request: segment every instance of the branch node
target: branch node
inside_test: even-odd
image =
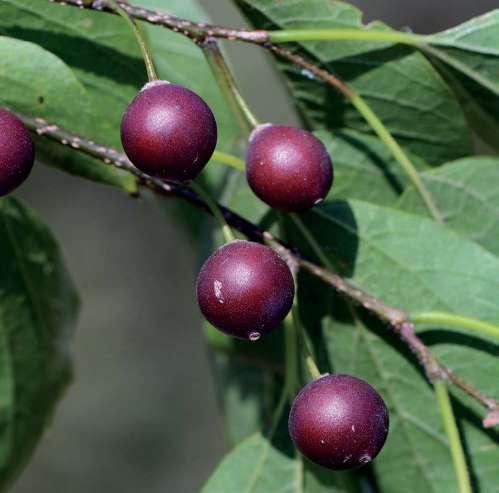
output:
[[[493,409],[490,410],[486,416],[483,421],[483,424],[484,428],[491,428],[496,426],[499,425],[499,409],[496,404],[495,404]]]

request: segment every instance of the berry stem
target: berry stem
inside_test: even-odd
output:
[[[149,82],[158,80],[158,78],[153,60],[145,39],[139,27],[132,16],[124,9],[118,1],[114,0],[107,0],[107,4],[112,10],[125,19],[132,30],[134,34],[141,51],[145,64]]]
[[[292,309],[294,320],[303,340],[303,344],[302,346],[306,352],[304,359],[305,364],[310,375],[314,380],[321,377],[321,373],[316,363],[310,341],[307,334],[300,321],[297,303],[295,300]],[[324,252],[311,233],[298,215],[294,213],[287,214],[288,215],[300,231],[316,255],[326,268],[331,270],[332,266]]]
[[[308,370],[311,376],[314,380],[321,378],[321,374],[313,358],[309,355],[308,354],[305,358],[305,362]]]
[[[290,399],[293,399],[299,387],[298,358],[298,348],[297,339],[298,337],[296,323],[295,323],[293,311],[291,311],[286,317],[283,323],[284,327],[285,347],[285,388],[287,389],[287,393]]]
[[[294,380],[301,378],[298,373],[299,367],[296,358],[298,354],[298,348],[300,348],[300,353],[310,375],[314,380],[320,378],[321,374],[315,361],[312,347],[306,331],[301,323],[298,305],[297,296],[295,295],[292,307],[290,312],[286,318],[288,325],[287,332],[292,333],[294,338],[294,367],[293,371],[295,376]],[[286,233],[285,228],[285,214],[278,214],[281,237],[285,237]],[[290,396],[293,400],[296,394],[297,385],[293,385],[290,389]],[[294,274],[295,284],[295,293],[299,292],[296,273]],[[294,262],[290,262],[292,268]],[[288,353],[286,350],[286,357],[288,357]]]
[[[499,339],[499,326],[483,321],[446,312],[422,312],[411,316],[411,318],[415,324],[434,325],[444,325],[463,329],[489,336]]]
[[[460,493],[472,493],[472,489],[467,465],[451,402],[449,394],[447,382],[440,380],[434,381],[434,386],[438,404],[449,443],[451,453],[458,482]]]
[[[236,169],[240,171],[245,171],[245,164],[243,160],[237,157],[227,153],[219,151],[214,151],[213,156],[212,154],[212,159],[217,162],[231,167]]]
[[[249,134],[259,123],[247,104],[240,91],[233,75],[221,51],[218,43],[214,37],[208,37],[202,41],[198,43],[202,50],[216,80],[220,89],[233,113],[238,119],[244,133]]]
[[[335,271],[332,264],[325,253],[324,249],[320,245],[300,217],[300,216],[295,213],[291,213],[289,216],[297,227],[311,248],[312,250],[324,267],[331,271]]]
[[[418,172],[409,158],[379,118],[361,96],[355,92],[351,92],[349,99],[352,104],[364,118],[382,141],[383,141],[404,171],[417,190],[430,214],[438,223],[443,223],[443,219],[429,191],[424,184]]]
[[[226,243],[229,243],[235,240],[235,236],[222,213],[218,205],[204,189],[198,184],[194,182],[191,182],[191,187],[207,205],[216,220],[217,221]]]

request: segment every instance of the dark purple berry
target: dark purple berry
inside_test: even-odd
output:
[[[21,185],[26,179],[30,173],[34,163],[34,158],[35,154],[33,142],[27,129],[21,120],[17,116],[6,110],[0,107],[0,196],[6,195]]]
[[[212,156],[217,140],[217,128],[214,116],[208,105],[195,93],[181,86],[162,81],[156,81],[145,86],[128,107],[123,117],[121,125],[121,138],[124,150],[134,165],[145,173],[162,178],[180,181],[189,181],[197,176]]]
[[[333,179],[333,167],[328,153],[322,142],[310,133],[296,127],[269,124],[265,124],[256,128],[251,137],[246,157],[246,171],[248,183],[255,194],[263,201],[274,208],[289,212],[308,210],[323,200],[330,190]]]
[[[381,396],[367,383],[355,377],[344,375],[326,375],[304,387],[293,402],[289,418],[289,432],[296,447],[309,459],[318,464],[331,469],[348,469],[360,467],[369,463],[377,456],[384,444],[388,433],[389,422],[388,411]]]
[[[270,248],[253,242],[236,240],[220,248],[211,255],[202,267],[197,280],[197,296],[200,309],[209,322],[227,334],[240,338],[255,341],[279,325],[288,313],[292,305],[294,294],[294,280],[289,268],[279,255]]]

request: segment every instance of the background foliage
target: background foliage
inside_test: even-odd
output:
[[[493,155],[475,156],[473,133],[496,145],[499,61],[499,15],[497,11],[437,36],[444,43],[431,60],[407,47],[359,42],[299,43],[293,49],[342,77],[366,99],[415,161],[447,222],[443,227],[428,219],[419,199],[383,145],[352,108],[330,88],[285,63],[276,65],[304,126],[316,131],[330,150],[337,169],[336,182],[327,203],[303,217],[341,273],[380,298],[410,311],[443,310],[499,323],[499,271],[495,180],[499,159]],[[385,449],[370,471],[355,475],[318,471],[292,451],[282,422],[273,436],[266,435],[282,379],[272,366],[254,364],[254,357],[282,365],[282,340],[278,333],[257,346],[231,341],[207,329],[210,341],[218,348],[214,365],[229,438],[235,447],[206,485],[204,491],[288,492],[357,491],[366,481],[385,492],[456,492],[455,478],[433,393],[415,361],[375,320],[353,311],[341,298],[305,275],[299,282],[299,311],[320,358],[321,370],[359,375],[378,389],[386,401],[391,413],[391,434]],[[0,3],[0,103],[32,116],[41,116],[106,145],[119,146],[119,122],[124,107],[144,82],[145,72],[132,36],[122,19],[33,0],[5,0]],[[5,431],[0,438],[0,471],[4,485],[27,459],[68,377],[69,365],[64,349],[76,309],[74,292],[52,238],[36,216],[11,198],[0,200],[0,251],[12,261],[0,266],[0,322],[3,366],[0,394]],[[214,108],[220,130],[219,149],[239,153],[241,136],[198,49],[189,41],[167,30],[146,26],[161,77],[197,90]],[[260,28],[361,27],[361,14],[348,4],[323,0],[282,2],[267,0],[241,0],[237,3],[252,24]],[[492,395],[497,395],[498,353],[495,343],[442,327],[421,327],[423,339],[445,363]],[[497,431],[481,429],[479,408],[460,395],[454,401],[476,492],[499,492]],[[70,150],[37,139],[37,149],[43,162],[89,179],[131,191],[137,186],[131,178]],[[237,171],[228,172],[212,163],[203,174],[215,195],[253,221],[268,220],[267,209],[249,193],[243,177]],[[162,9],[196,21],[207,18],[195,2],[139,1],[142,6]],[[203,238],[203,258],[209,251],[209,239],[202,224],[188,220],[196,238]],[[299,233],[289,222],[285,235],[308,251]],[[370,29],[389,29],[377,22]],[[188,219],[193,211],[181,210]]]

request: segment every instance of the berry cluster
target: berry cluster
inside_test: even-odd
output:
[[[208,321],[226,334],[242,339],[255,341],[280,325],[292,307],[295,292],[293,275],[285,261],[271,248],[254,242],[235,240],[223,246],[211,255],[202,267],[197,280],[197,297],[200,309]],[[217,142],[217,125],[212,111],[203,99],[186,88],[163,81],[156,81],[146,85],[126,109],[121,124],[121,137],[124,150],[131,161],[141,171],[159,178],[188,183],[198,175],[211,158]],[[289,419],[290,435],[297,448],[313,462],[332,469],[345,469],[359,467],[370,462],[381,450],[388,432],[388,412],[380,395],[366,383],[352,376],[326,375],[304,387],[293,402]],[[327,151],[323,144],[309,132],[289,126],[266,124],[257,127],[251,135],[246,157],[246,175],[249,186],[260,199],[272,207],[286,212],[305,211],[322,201],[330,190],[333,179],[333,167]],[[10,112],[0,109],[0,196],[10,193],[26,179],[33,165],[34,148],[30,135],[20,120]]]
[[[294,295],[294,279],[286,262],[271,248],[249,241],[235,240],[223,246],[213,253],[203,265],[197,279],[197,297],[200,310],[210,323],[226,334],[242,339],[256,341],[281,324],[292,307]],[[372,461],[382,448],[388,434],[388,412],[380,395],[365,382],[355,377],[343,375],[326,375],[304,387],[293,403],[289,419],[289,429],[292,440],[302,453],[317,464],[333,469],[349,469],[363,466]],[[215,118],[208,105],[194,93],[182,87],[164,82],[155,82],[146,86],[130,105],[124,115],[121,131],[123,146],[130,160],[141,170],[156,176],[181,181],[193,180],[208,162],[215,148],[217,135]],[[288,212],[306,211],[322,201],[330,190],[333,180],[333,168],[326,147],[309,132],[294,127],[270,124],[257,126],[251,135],[246,156],[246,175],[249,186],[260,199],[273,208]]]

